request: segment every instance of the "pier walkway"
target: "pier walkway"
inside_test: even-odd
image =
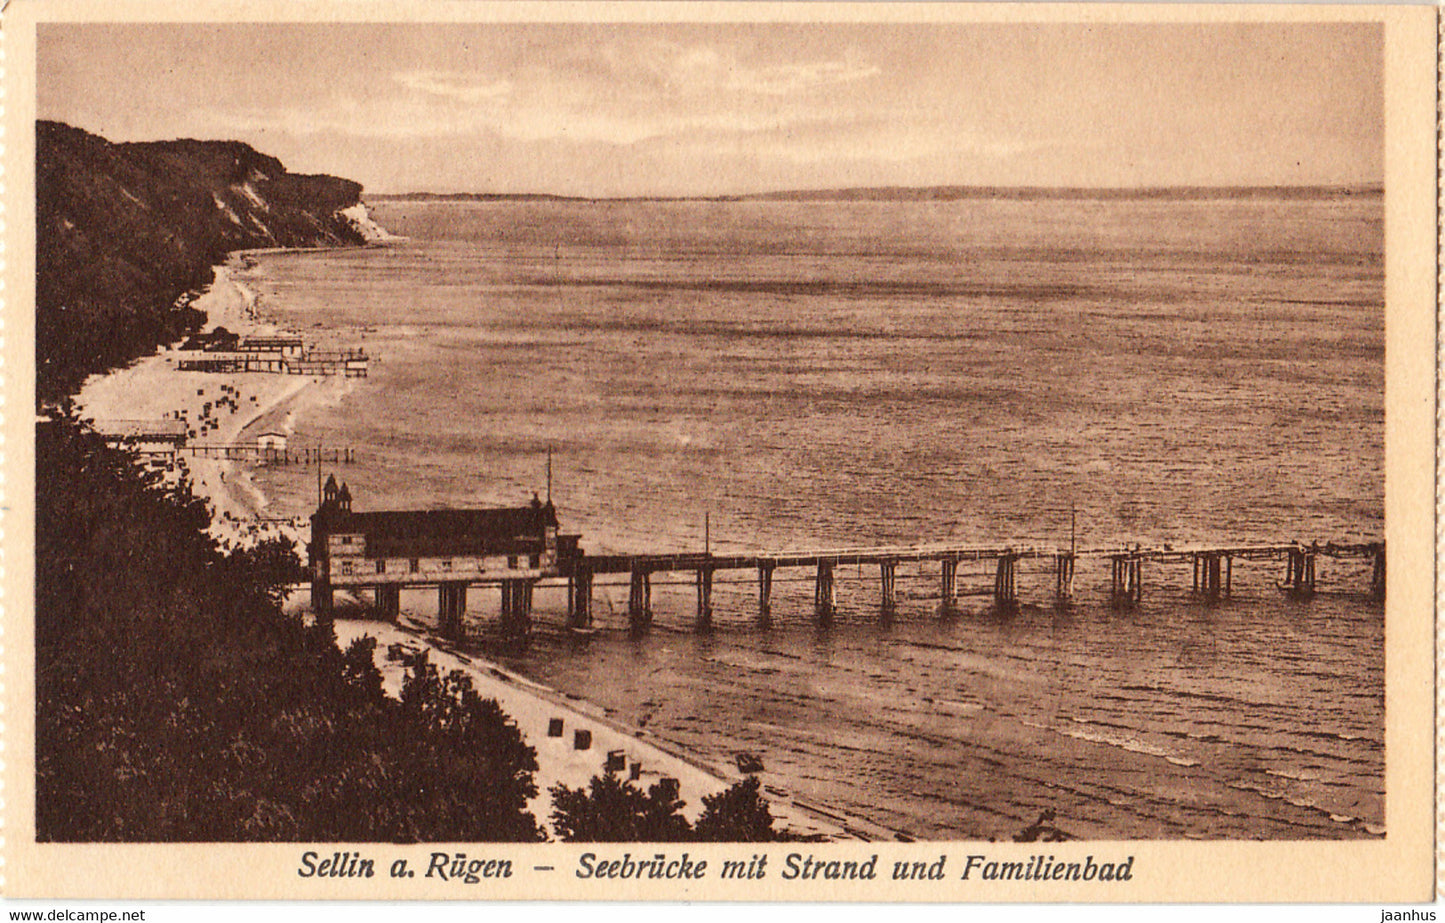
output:
[[[810,575],[814,590],[814,613],[819,624],[830,624],[837,610],[835,587],[839,567],[877,567],[880,611],[885,618],[898,610],[898,565],[936,563],[941,611],[954,610],[961,595],[958,579],[960,564],[981,564],[994,575],[991,590],[983,591],[1001,612],[1019,606],[1017,572],[1020,562],[1043,563],[1053,582],[1052,602],[1062,605],[1073,599],[1075,568],[1080,559],[1109,563],[1108,600],[1117,607],[1137,606],[1144,598],[1146,566],[1192,564],[1191,592],[1204,603],[1218,602],[1233,595],[1235,561],[1278,562],[1282,567],[1277,587],[1294,598],[1306,599],[1316,594],[1318,558],[1353,559],[1372,565],[1368,594],[1382,600],[1385,592],[1385,543],[1293,543],[1064,549],[1048,547],[983,547],[945,544],[839,548],[761,553],[586,554],[579,549],[523,579],[452,578],[444,582],[422,580],[439,586],[447,634],[460,635],[468,584],[502,584],[502,624],[509,633],[525,633],[530,625],[532,589],[543,578],[561,578],[566,580],[568,627],[584,631],[593,627],[593,589],[599,576],[627,574],[629,626],[636,632],[647,632],[653,619],[652,592],[654,575],[689,574],[696,589],[696,629],[707,632],[713,626],[713,580],[719,572],[748,572],[756,575],[758,624],[766,626],[771,623],[775,574],[780,570],[801,570]],[[418,578],[380,575],[352,580],[354,585],[373,588],[382,617],[396,617],[400,585],[418,586]],[[1172,572],[1160,571],[1161,584]]]
[[[796,551],[760,554],[721,554],[700,553],[581,556],[572,561],[569,573],[569,623],[581,628],[591,625],[591,586],[598,574],[629,574],[629,619],[635,629],[644,629],[651,623],[651,584],[654,573],[694,573],[697,589],[697,626],[705,631],[711,625],[713,576],[720,571],[756,571],[759,621],[766,624],[770,618],[773,576],[778,569],[808,569],[814,574],[814,609],[819,622],[826,624],[836,612],[835,571],[842,566],[877,566],[879,575],[879,608],[885,615],[897,611],[897,565],[909,562],[938,563],[941,607],[948,611],[958,600],[958,566],[964,563],[991,563],[994,573],[992,594],[995,605],[1003,609],[1018,606],[1016,571],[1020,560],[1048,561],[1052,569],[1055,602],[1072,599],[1075,568],[1079,559],[1108,559],[1111,569],[1109,596],[1114,605],[1129,606],[1143,601],[1145,564],[1193,564],[1192,593],[1212,602],[1232,595],[1234,561],[1280,561],[1286,565],[1281,588],[1296,596],[1307,597],[1315,592],[1318,557],[1364,559],[1373,563],[1370,593],[1382,599],[1385,586],[1385,543],[1334,543],[1305,545],[1300,543],[1217,546],[1175,546],[1074,549],[958,546],[945,544]]]

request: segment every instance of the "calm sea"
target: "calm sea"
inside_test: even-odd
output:
[[[977,200],[946,202],[621,202],[381,203],[376,218],[409,240],[374,249],[265,256],[247,276],[268,316],[326,344],[362,345],[381,358],[340,404],[300,412],[295,444],[354,445],[358,463],[339,470],[362,509],[521,503],[545,489],[547,449],[553,450],[553,494],[565,526],[591,551],[701,550],[707,517],[714,552],[943,541],[1067,545],[1074,508],[1079,546],[1379,539],[1383,534],[1383,230],[1378,194],[1235,199]],[[694,636],[691,586],[656,587],[657,631],[642,640],[625,635],[626,586],[598,587],[596,609],[608,632],[580,641],[560,631],[565,592],[538,591],[540,628],[527,650],[491,650],[517,669],[720,764],[745,750],[763,759],[765,782],[923,838],[1010,837],[1050,808],[1067,833],[1106,838],[1333,838],[1383,834],[1383,608],[1366,600],[1367,571],[1324,559],[1318,598],[1298,603],[1277,591],[1283,565],[1237,565],[1233,600],[1207,607],[1189,599],[1189,567],[1146,567],[1144,605],[1130,612],[1107,606],[1107,570],[1080,565],[1074,607],[1055,610],[1047,565],[1020,565],[1021,612],[993,614],[985,595],[965,596],[961,615],[940,617],[936,569],[900,571],[900,612],[882,623],[875,570],[840,572],[839,619],[827,630],[813,624],[809,574],[779,572],[773,629],[754,628],[755,589],[742,573],[716,588],[716,634]],[[314,503],[315,472],[274,468],[256,478],[281,514],[306,513]],[[472,591],[477,633],[495,619],[495,594]],[[986,590],[993,575],[964,569],[961,590]],[[403,604],[426,615],[436,602],[418,592]]]

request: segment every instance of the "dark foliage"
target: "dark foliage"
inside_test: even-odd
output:
[[[704,810],[693,830],[696,840],[711,842],[768,842],[783,839],[779,832],[773,829],[774,820],[767,802],[759,795],[760,783],[756,776],[750,776],[722,792],[703,798]]]
[[[44,841],[156,841],[315,840],[378,841],[537,840],[542,833],[524,805],[534,793],[535,753],[492,700],[482,701],[462,674],[443,676],[424,659],[413,664],[401,702],[384,696],[369,640],[338,650],[329,623],[308,625],[282,614],[278,601],[297,563],[280,543],[224,555],[206,533],[207,511],[185,488],[164,492],[147,482],[127,458],[69,419],[37,425],[36,622],[37,832]]]
[[[587,842],[676,842],[690,839],[691,826],[679,812],[685,803],[674,798],[658,784],[646,792],[611,771],[592,778],[587,789],[572,789],[560,783],[552,788],[554,828],[563,840]]]
[[[234,249],[362,243],[361,237],[336,211],[359,201],[361,187],[350,180],[289,174],[280,162],[238,142],[180,141],[116,144],[59,122],[37,122],[36,308],[37,396],[45,402],[72,392],[87,375],[123,364],[199,325],[205,318],[184,303],[183,294],[211,282],[212,267]]]
[[[786,833],[773,829],[773,819],[766,801],[759,796],[759,780],[752,776],[722,792],[703,798],[704,812],[694,828],[680,812],[685,803],[658,784],[645,791],[610,770],[592,778],[587,789],[556,785],[551,790],[553,801],[552,823],[560,838],[569,842],[767,842],[787,839]]]

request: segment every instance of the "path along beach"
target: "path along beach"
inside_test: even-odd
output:
[[[608,720],[600,708],[521,677],[470,651],[447,646],[431,634],[432,627],[405,617],[400,625],[344,617],[336,620],[337,643],[344,648],[365,635],[377,639],[376,660],[388,693],[399,696],[405,673],[404,657],[424,651],[444,673],[456,669],[469,676],[482,697],[496,699],[538,753],[537,794],[529,807],[544,826],[550,824],[551,787],[557,783],[583,788],[600,771],[608,754],[621,752],[627,772],[645,789],[663,778],[675,779],[686,817],[694,821],[703,809],[702,797],[722,791],[743,776],[705,763],[636,729]],[[128,367],[86,381],[75,401],[80,417],[94,422],[183,420],[198,434],[192,442],[240,445],[272,429],[293,437],[295,417],[306,407],[339,402],[358,381],[350,378],[259,373],[216,373],[179,370],[176,349],[169,347]],[[291,539],[304,559],[309,523],[305,518],[269,518],[268,498],[255,486],[246,462],[198,455],[178,458],[170,477],[189,477],[194,494],[206,501],[212,512],[212,532],[223,545],[240,546],[275,537]],[[257,295],[234,277],[246,254],[238,252],[226,266],[216,267],[214,283],[191,303],[207,315],[205,330],[223,327],[242,336],[271,336],[279,331],[262,317]],[[825,806],[793,800],[784,792],[770,788],[765,791],[778,827],[800,835],[831,839],[892,837],[892,832]],[[287,602],[288,611],[301,612],[309,608],[309,593],[300,589]],[[338,608],[360,611],[362,601],[342,598]]]

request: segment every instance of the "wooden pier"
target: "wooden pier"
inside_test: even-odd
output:
[[[391,621],[399,614],[400,589],[436,586],[439,592],[439,629],[447,638],[462,639],[468,587],[495,583],[501,590],[501,628],[509,635],[524,635],[530,630],[535,586],[545,579],[565,579],[568,628],[592,629],[598,577],[626,575],[626,581],[603,584],[628,588],[627,617],[630,630],[641,635],[652,627],[654,576],[676,575],[669,585],[692,583],[696,591],[695,628],[706,633],[714,624],[713,592],[718,572],[750,572],[756,576],[756,623],[764,628],[772,624],[774,588],[777,571],[803,571],[813,583],[813,613],[818,625],[827,627],[836,616],[838,572],[843,567],[878,569],[878,612],[885,621],[898,612],[898,581],[900,564],[938,564],[939,612],[954,613],[964,592],[990,598],[995,611],[1008,612],[1021,606],[1017,573],[1025,565],[1044,581],[1053,576],[1052,605],[1068,605],[1074,597],[1076,566],[1081,559],[1109,563],[1108,600],[1119,609],[1138,606],[1144,600],[1149,568],[1189,564],[1192,572],[1191,594],[1203,604],[1218,603],[1233,596],[1235,561],[1279,563],[1283,567],[1275,586],[1290,598],[1305,600],[1316,594],[1318,558],[1351,559],[1372,564],[1368,595],[1382,600],[1385,592],[1385,543],[1354,543],[1300,544],[1060,550],[1049,548],[923,546],[736,554],[689,553],[622,555],[587,555],[579,551],[557,561],[558,565],[508,577],[460,576],[444,579],[409,573],[353,577],[346,582],[354,588],[374,590],[374,612]],[[959,569],[962,564],[982,565],[985,574],[992,573],[992,587],[960,590]]]
[[[313,606],[318,613],[330,611],[333,587],[373,592],[375,613],[388,620],[397,618],[401,589],[437,588],[440,632],[457,640],[463,636],[469,586],[498,586],[501,596],[501,627],[508,635],[523,636],[531,629],[534,590],[541,581],[565,581],[567,627],[584,632],[593,629],[596,587],[627,587],[627,625],[640,634],[652,627],[654,577],[669,585],[691,585],[695,593],[695,628],[705,633],[714,627],[714,592],[720,572],[756,574],[757,624],[771,624],[778,571],[803,572],[790,579],[812,582],[814,619],[821,627],[831,624],[838,612],[837,588],[841,568],[878,574],[877,612],[886,621],[898,613],[900,569],[906,564],[925,580],[937,580],[940,613],[956,613],[960,595],[988,596],[995,611],[1010,612],[1022,606],[1019,573],[1027,573],[1026,591],[1053,585],[1048,602],[1066,608],[1074,597],[1078,562],[1108,563],[1107,600],[1117,608],[1132,608],[1143,603],[1151,574],[1161,587],[1178,577],[1183,564],[1192,570],[1191,594],[1203,604],[1216,604],[1234,595],[1236,561],[1281,566],[1281,578],[1270,583],[1293,599],[1305,600],[1317,593],[1319,558],[1348,559],[1371,565],[1368,593],[1381,600],[1385,592],[1385,544],[1380,542],[1087,548],[996,546],[940,544],[737,553],[696,552],[589,555],[580,546],[580,535],[560,534],[555,508],[534,496],[529,506],[509,508],[357,512],[347,486],[328,478],[313,522],[310,549]],[[966,564],[971,578],[992,579],[992,583],[960,588],[960,569]],[[1260,565],[1247,572],[1258,581]]]
[[[697,588],[696,627],[707,631],[713,624],[712,589],[718,571],[750,571],[756,573],[758,623],[765,626],[771,622],[774,575],[780,568],[811,572],[814,588],[814,614],[819,625],[828,625],[837,613],[836,589],[838,568],[850,566],[879,568],[879,614],[890,618],[898,609],[898,567],[903,562],[939,564],[939,609],[946,613],[957,609],[959,564],[980,564],[993,571],[992,602],[999,611],[1020,606],[1017,575],[1021,563],[1049,562],[1054,578],[1053,604],[1067,604],[1073,597],[1078,559],[1108,559],[1112,573],[1107,595],[1119,607],[1135,607],[1144,600],[1146,565],[1191,564],[1193,575],[1191,592],[1203,602],[1217,602],[1233,595],[1234,561],[1281,562],[1286,566],[1279,588],[1295,598],[1308,598],[1316,591],[1316,561],[1321,557],[1366,560],[1373,563],[1369,594],[1382,599],[1385,591],[1385,548],[1382,542],[1369,543],[1285,544],[1209,547],[1058,550],[1049,548],[986,548],[951,546],[923,546],[754,554],[579,555],[567,563],[568,625],[582,629],[592,625],[592,594],[598,575],[629,574],[628,619],[633,631],[645,632],[652,624],[652,584],[654,574],[694,574]]]

